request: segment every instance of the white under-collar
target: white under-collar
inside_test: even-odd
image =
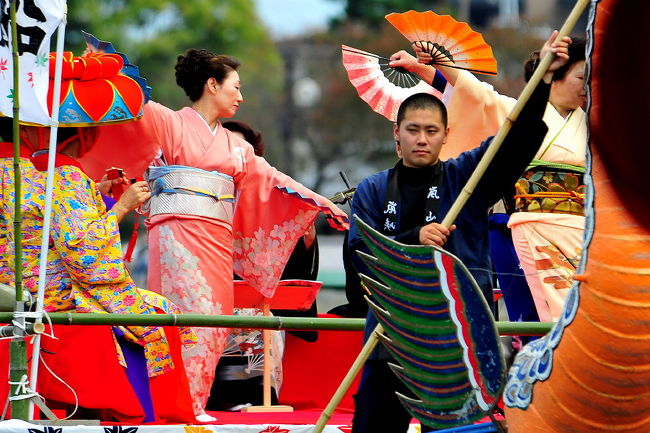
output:
[[[188,107],[191,108],[194,113],[200,118],[213,135],[216,135],[218,130],[219,123],[217,121],[217,123],[214,128],[215,129],[211,129],[209,125],[205,119],[194,109],[192,107]]]

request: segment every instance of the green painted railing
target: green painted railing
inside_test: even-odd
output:
[[[117,325],[180,326],[214,327],[299,330],[325,330],[356,331],[363,330],[365,325],[365,319],[341,318],[318,318],[284,317],[275,316],[269,317],[249,316],[213,315],[185,314],[181,315],[166,314],[148,315],[116,314],[90,313],[50,313],[48,316],[53,324],[70,325]],[[496,322],[498,331],[502,335],[516,335],[537,336],[546,334],[551,328],[554,323],[544,322]],[[12,319],[12,313],[0,313],[0,323],[10,323]],[[47,319],[42,320],[47,324]]]

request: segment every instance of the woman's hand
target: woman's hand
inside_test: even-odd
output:
[[[566,64],[569,59],[568,48],[572,41],[570,37],[566,36],[559,41],[556,40],[559,32],[556,30],[552,32],[549,38],[544,44],[540,52],[540,63],[544,57],[550,53],[555,54],[555,57],[546,72],[543,78],[546,83],[551,84],[553,73]]]
[[[107,196],[112,196],[111,191],[112,186],[121,184],[128,185],[128,180],[124,175],[122,178],[112,179],[108,179],[108,175],[106,173],[102,178],[97,184],[98,189],[101,194]]]
[[[308,227],[303,235],[303,240],[306,248],[309,249],[313,244],[316,238],[316,232],[315,225],[313,224]]]
[[[151,193],[149,189],[147,181],[140,181],[132,184],[122,195],[113,207],[112,210],[116,216],[119,223],[122,220],[124,216],[138,207],[151,197]]]

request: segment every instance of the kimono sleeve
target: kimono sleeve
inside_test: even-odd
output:
[[[150,100],[144,107],[144,115],[138,120],[111,125],[105,125],[101,126],[96,142],[80,160],[86,172],[92,179],[100,179],[107,168],[114,166],[123,169],[129,177],[138,177],[142,175],[161,149],[169,140],[165,140],[166,126],[172,117],[174,112],[166,107]],[[165,149],[165,154],[169,153]]]
[[[500,198],[514,190],[514,184],[538,150],[548,129],[543,120],[550,89],[548,84],[541,82],[534,91],[507,135],[502,144],[480,179],[473,195],[479,197],[486,206],[490,206]],[[453,169],[454,181],[459,187],[463,186],[472,174],[491,143],[492,137],[482,143],[480,147],[467,152],[462,153],[459,157],[448,162]]]
[[[77,168],[66,166],[58,169],[55,178],[55,191],[53,201],[51,238],[55,248],[62,260],[72,279],[78,281],[82,287],[97,284],[119,284],[129,277],[123,264],[119,231],[116,216],[111,212],[106,210],[99,193],[90,179]]]
[[[244,152],[244,156],[246,163],[246,174],[241,185],[241,191],[249,196],[255,191],[260,200],[264,200],[266,195],[275,187],[282,187],[298,194],[304,199],[312,200],[318,208],[328,216],[330,224],[334,228],[341,230],[347,229],[348,223],[347,214],[328,199],[312,191],[290,177],[274,168],[262,157],[256,156],[251,145],[245,142],[246,146],[239,148]]]
[[[341,228],[347,228],[347,215],[328,200],[305,187],[272,167],[264,159],[254,155],[252,147],[243,141],[234,151],[241,151],[245,166],[244,175],[237,180],[238,195],[233,224],[233,259],[235,272],[266,297],[272,296],[289,257],[295,246],[297,241],[314,221],[319,212],[326,212]]]
[[[441,159],[455,158],[463,152],[478,147],[482,141],[496,133],[517,100],[500,94],[490,85],[479,80],[473,75],[466,71],[460,71],[457,81],[454,86],[447,106],[450,132],[448,141],[441,151]]]

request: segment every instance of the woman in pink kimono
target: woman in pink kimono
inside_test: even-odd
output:
[[[263,158],[255,156],[252,146],[221,126],[219,119],[234,116],[243,100],[237,61],[227,56],[215,55],[205,50],[191,49],[179,57],[175,67],[177,84],[185,91],[192,104],[176,112],[156,102],[147,103],[142,121],[121,125],[119,133],[138,138],[139,143],[151,143],[162,152],[147,173],[152,192],[147,223],[149,242],[149,266],[148,289],[165,295],[188,313],[211,314],[233,314],[233,270],[267,297],[272,296],[285,264],[297,241],[322,210],[328,215],[331,224],[342,228],[347,225],[347,216],[332,203],[273,168]],[[221,328],[196,328],[200,343],[183,353],[192,394],[195,413],[200,421],[213,420],[204,410],[214,377],[215,368],[225,345],[228,330]]]
[[[540,321],[557,320],[560,315],[581,254],[585,218],[583,211],[584,184],[582,176],[585,172],[587,135],[586,115],[582,108],[586,101],[586,91],[584,87],[585,41],[574,41],[570,46],[569,63],[554,73],[549,101],[543,118],[549,130],[535,158],[515,186],[514,211],[507,224],[511,229],[515,249],[532,294]],[[454,157],[463,151],[475,147],[486,137],[496,133],[515,103],[515,99],[499,94],[488,84],[480,81],[469,72],[445,67],[437,67],[453,87],[448,103],[450,132],[448,141],[441,153],[441,157]],[[401,66],[416,73],[426,80],[432,80],[436,71],[430,66],[419,62],[408,53],[401,51],[392,56],[391,66]],[[528,80],[539,63],[539,53],[535,52],[525,66],[525,75]],[[419,60],[427,63],[430,59],[427,54],[418,53]]]

